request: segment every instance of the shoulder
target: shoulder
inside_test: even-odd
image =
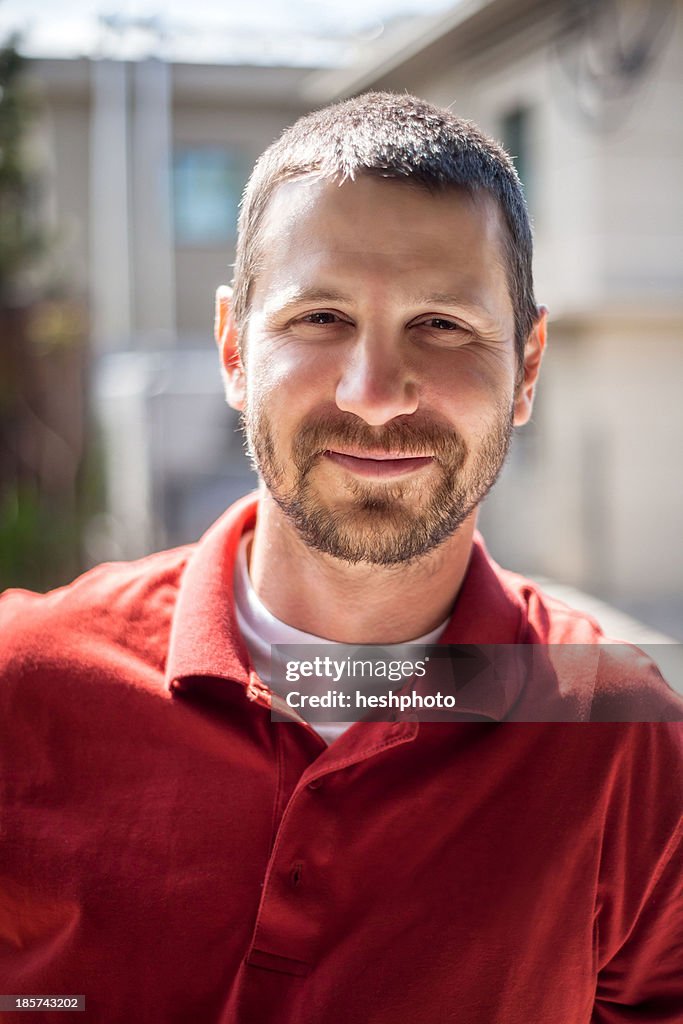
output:
[[[680,691],[683,679],[664,677],[652,656],[633,644],[607,635],[595,617],[547,593],[535,582],[519,574],[496,567],[502,585],[521,610],[523,623],[518,642],[525,645],[544,645],[550,648],[548,656],[562,700],[569,706],[583,706],[593,722],[683,722],[683,697]],[[677,657],[666,660],[674,663],[673,671],[677,676],[683,673],[682,645],[669,645]]]
[[[496,571],[505,590],[522,610],[524,625],[519,642],[548,644],[571,643],[599,643],[605,639],[605,634],[597,619],[586,611],[575,607],[546,592],[538,583],[520,574],[496,565]]]
[[[4,676],[81,664],[87,661],[97,662],[99,653],[116,647],[151,658],[166,655],[161,650],[167,635],[180,581],[192,547],[184,547],[151,555],[133,562],[107,563],[91,569],[66,586],[43,594],[22,590],[9,590],[0,595],[0,674]]]

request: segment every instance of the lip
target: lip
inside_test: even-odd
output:
[[[382,452],[357,454],[328,450],[325,455],[329,460],[355,474],[365,477],[384,478],[402,476],[416,471],[432,464],[433,460],[432,456],[403,456],[393,453]]]

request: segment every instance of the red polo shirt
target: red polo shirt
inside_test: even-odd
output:
[[[359,722],[328,748],[307,724],[270,722],[267,690],[251,672],[235,621],[231,581],[238,538],[256,516],[253,496],[235,505],[198,544],[128,564],[102,566],[50,595],[10,592],[0,602],[0,994],[86,994],[86,1018],[99,1022],[165,1022],[213,1024],[576,1024],[683,1020],[683,902],[681,890],[681,726],[675,723],[503,724],[508,698],[481,709],[478,723]],[[495,567],[478,541],[443,643],[596,643],[600,631],[592,621],[539,594],[531,583]],[[5,1013],[3,1021],[52,1019],[37,1013]]]

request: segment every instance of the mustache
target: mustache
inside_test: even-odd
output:
[[[395,420],[380,427],[372,427],[355,417],[328,415],[323,417],[318,416],[303,423],[297,431],[293,439],[294,460],[299,470],[305,473],[317,458],[329,450],[347,446],[368,452],[382,450],[408,457],[432,456],[435,460],[448,468],[459,468],[465,461],[468,449],[462,437],[452,429],[431,421]]]

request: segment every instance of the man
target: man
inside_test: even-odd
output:
[[[513,427],[528,421],[545,342],[546,314],[533,298],[530,230],[519,183],[506,154],[474,126],[409,96],[370,94],[303,118],[266,152],[255,168],[242,207],[234,290],[219,289],[216,328],[229,402],[243,412],[249,446],[263,482],[259,492],[231,508],[198,544],[128,565],[103,566],[51,595],[10,594],[0,604],[3,647],[0,906],[0,990],[13,993],[81,993],[92,1020],[276,1024],[532,1024],[683,1020],[683,905],[681,899],[681,703],[643,656],[609,653],[588,687],[580,670],[559,678],[558,707],[581,707],[580,722],[522,714],[529,686],[519,677],[468,695],[448,721],[419,721],[412,715],[313,726],[281,698],[275,644],[380,644],[391,653],[405,644],[476,645],[606,653],[598,624],[541,594],[533,584],[494,565],[475,531],[477,509],[503,465]],[[611,722],[616,695],[642,711]]]

